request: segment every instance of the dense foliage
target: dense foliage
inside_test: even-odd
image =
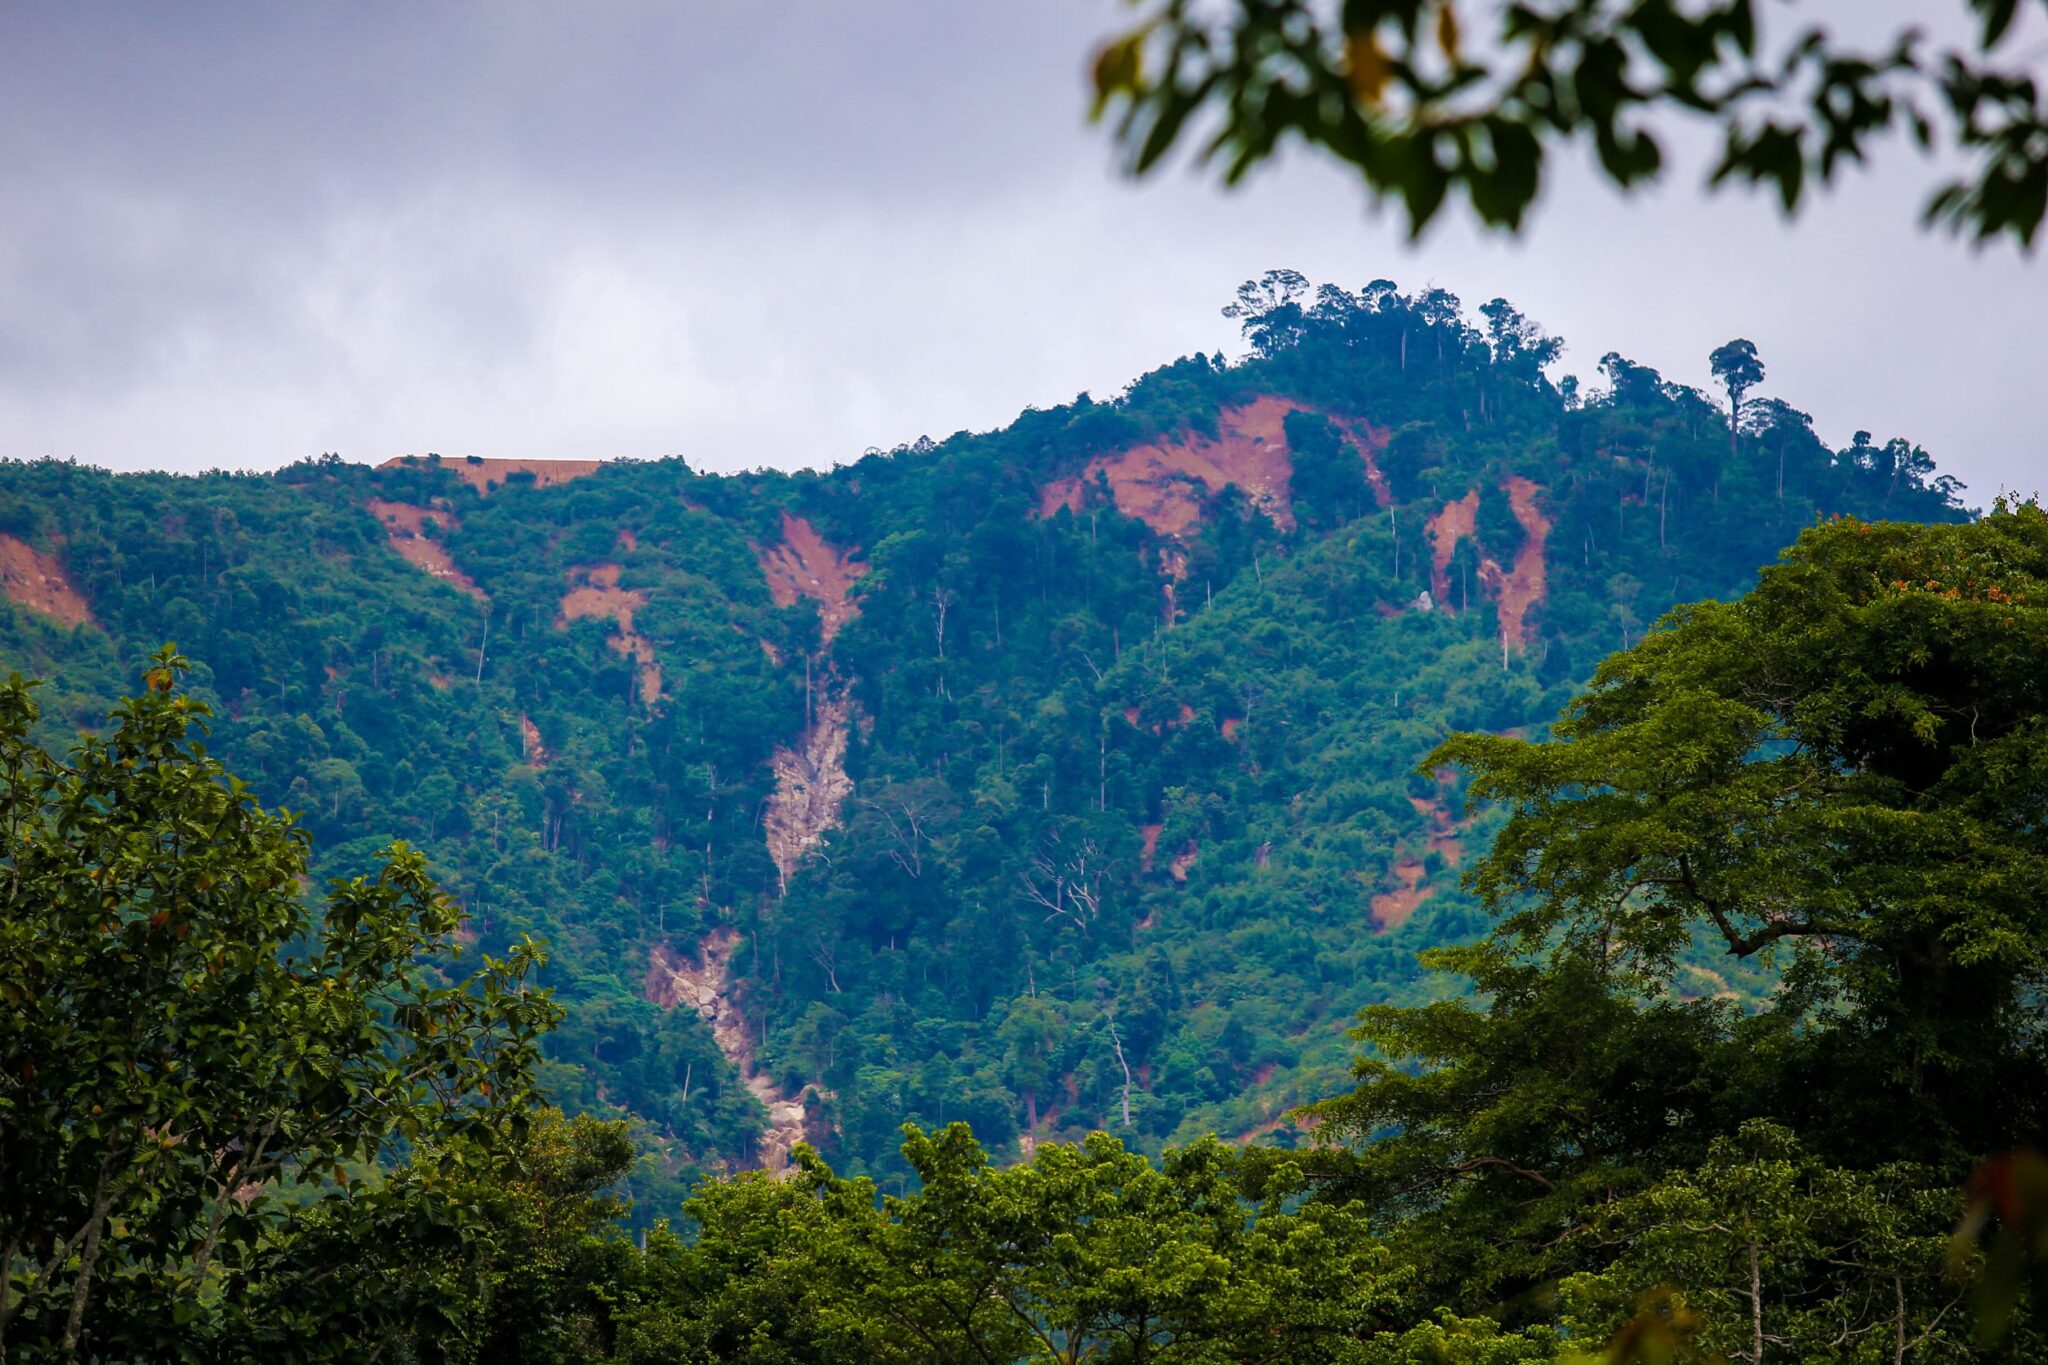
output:
[[[877,453],[826,473],[700,476],[680,460],[611,463],[566,483],[514,471],[487,488],[455,459],[366,468],[324,458],[271,475],[117,476],[54,461],[0,466],[0,532],[61,566],[91,618],[71,627],[19,604],[0,605],[0,660],[48,678],[43,740],[98,719],[143,657],[169,638],[193,658],[192,690],[214,710],[211,749],[298,814],[322,877],[359,868],[395,838],[423,850],[482,952],[503,957],[528,934],[553,944],[543,978],[565,1010],[540,1078],[565,1107],[635,1122],[642,1207],[669,1201],[692,1172],[754,1163],[767,1121],[757,1090],[805,1100],[807,1134],[839,1168],[901,1188],[898,1124],[964,1122],[1001,1154],[1104,1127],[1145,1152],[1210,1131],[1296,1141],[1286,1112],[1346,1083],[1345,1022],[1366,1005],[1418,1004],[1463,987],[1416,960],[1418,949],[1471,940],[1487,922],[1455,864],[1489,837],[1498,817],[1461,818],[1456,770],[1417,766],[1452,731],[1538,734],[1604,653],[1634,644],[1673,603],[1740,595],[1779,546],[1823,515],[1957,521],[1954,487],[1907,441],[1827,448],[1791,406],[1751,395],[1763,370],[1751,347],[1738,391],[1710,397],[1608,354],[1601,388],[1552,377],[1562,344],[1498,299],[1469,321],[1453,296],[1374,283],[1355,293],[1277,271],[1239,293],[1247,359],[1183,358],[1113,399],[1027,412],[1007,429]],[[1130,514],[1101,463],[1137,449],[1261,451],[1233,425],[1260,402],[1285,408],[1283,491],[1180,477],[1194,519],[1175,535]],[[763,833],[777,805],[774,752],[800,743],[834,699],[843,700],[851,796],[785,883]],[[809,596],[778,607],[762,566],[787,535],[789,516],[849,557],[851,615],[827,621]],[[656,988],[656,962],[697,962],[711,941],[730,942],[726,1032]],[[401,559],[373,507],[405,506],[474,592]],[[1532,516],[1547,525],[1514,636],[1501,589],[1530,550]],[[1753,997],[1768,975],[1745,964],[1679,987]],[[616,618],[570,611],[577,590],[630,605],[630,646]],[[1432,559],[1452,503],[1470,509],[1472,528]]]
[[[245,1295],[269,1290],[284,1260],[303,1253],[302,1226],[375,1208],[384,1195],[351,1196],[349,1169],[376,1180],[385,1164],[407,1157],[415,1174],[491,1150],[531,1103],[534,1039],[555,1021],[553,1006],[523,983],[539,952],[528,944],[448,985],[432,959],[449,944],[460,913],[434,887],[418,854],[396,845],[376,877],[334,883],[315,927],[301,892],[307,844],[289,819],[264,810],[188,734],[207,707],[173,689],[185,662],[166,651],[151,663],[148,692],[120,704],[106,739],[85,738],[67,763],[29,743],[37,703],[18,674],[0,689],[0,828],[5,828],[4,893],[0,893],[0,1311],[0,1355],[151,1359],[174,1357],[204,1318],[234,1319]],[[274,1305],[261,1335],[276,1333]],[[306,1328],[316,1342],[331,1324]]]
[[[2048,774],[2048,515],[2029,503],[1971,519],[1910,444],[1821,447],[1743,341],[1716,352],[1713,398],[1610,354],[1601,393],[1548,377],[1561,345],[1497,300],[1470,326],[1448,296],[1326,290],[1279,271],[1239,293],[1251,359],[1180,361],[1129,392],[809,476],[698,477],[677,461],[483,483],[453,462],[299,466],[275,478],[116,478],[57,463],[6,467],[7,651],[55,681],[0,689],[0,1352],[19,1359],[1077,1362],[2033,1359],[2048,1220],[2040,923]],[[793,1112],[803,1137],[788,1167],[681,1184],[702,1169],[777,1163]],[[204,663],[140,644],[175,629]]]
[[[1118,107],[1117,134],[1136,173],[1160,165],[1176,144],[1202,137],[1201,154],[1234,183],[1295,138],[1356,173],[1377,198],[1398,198],[1412,231],[1419,235],[1452,193],[1463,190],[1480,222],[1513,230],[1537,198],[1548,153],[1580,140],[1594,151],[1600,172],[1622,188],[1654,180],[1665,167],[1664,128],[1680,118],[1707,125],[1722,148],[1710,177],[1770,186],[1788,211],[1895,135],[1947,151],[1954,175],[1928,200],[1927,217],[1984,240],[2006,235],[2030,247],[2048,208],[2048,114],[2030,50],[2019,45],[2026,0],[1965,0],[1948,16],[1973,32],[1969,42],[1934,49],[1921,25],[1891,19],[1882,44],[1846,37],[1825,6],[1731,0],[1685,5],[1666,0],[1565,0],[1543,5],[1472,0],[1145,0],[1137,21],[1097,54],[1095,117]]]
[[[1433,952],[1434,966],[1468,975],[1480,998],[1367,1010],[1352,1090],[1316,1105],[1317,1142],[1304,1149],[1194,1141],[1151,1160],[1104,1132],[995,1164],[964,1124],[901,1134],[913,1185],[893,1195],[799,1147],[792,1171],[712,1179],[635,1246],[610,1189],[635,1159],[625,1124],[530,1110],[536,1035],[557,1017],[507,963],[440,985],[454,914],[401,846],[378,878],[338,884],[317,929],[292,891],[304,845],[189,740],[204,707],[175,690],[180,661],[166,652],[111,729],[59,762],[26,743],[35,704],[18,679],[6,692],[0,795],[9,814],[0,1131],[7,1133],[0,1355],[190,1360],[1215,1362],[1878,1361],[2039,1358],[2033,1282],[2048,1268],[2048,1166],[2009,1145],[2038,1135],[2044,1075],[2037,885],[2048,769],[2047,513],[2003,504],[1972,525],[1916,527],[1839,519],[1808,533],[1738,601],[1692,605],[1601,665],[1547,742],[1463,733],[1424,760],[1459,763],[1507,817],[1470,879],[1494,925],[1478,943]],[[1767,997],[1689,994],[1681,978],[1770,951],[1785,954]]]

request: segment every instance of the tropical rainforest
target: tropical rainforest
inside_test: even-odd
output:
[[[534,462],[428,455],[363,467],[330,455],[270,474],[117,475],[54,460],[0,466],[0,819],[8,828],[0,964],[0,1354],[117,1359],[1372,1361],[2029,1359],[2044,1346],[2029,1307],[2048,1234],[2048,1168],[2040,1160],[2048,777],[2048,516],[2005,497],[1981,515],[1908,439],[1825,445],[1742,340],[1714,351],[1712,394],[1610,352],[1589,381],[1563,372],[1564,344],[1514,308],[1376,281],[1355,292],[1276,270],[1237,292],[1247,355],[1183,357],[1127,389],[817,471],[706,475],[682,460]]]

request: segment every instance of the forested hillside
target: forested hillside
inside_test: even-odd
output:
[[[1472,318],[1444,291],[1310,289],[1283,271],[1240,291],[1248,358],[1183,357],[1111,398],[1027,411],[1004,430],[913,443],[822,472],[702,475],[681,459],[530,464],[434,455],[366,467],[329,456],[269,475],[121,476],[56,461],[0,466],[0,668],[44,677],[44,739],[95,723],[167,639],[194,660],[193,690],[218,712],[209,747],[254,788],[302,813],[323,873],[357,872],[394,837],[415,843],[467,914],[463,934],[495,954],[531,933],[555,946],[544,980],[565,1008],[542,1078],[565,1107],[638,1118],[641,1191],[696,1171],[777,1165],[808,1139],[841,1171],[901,1177],[899,1124],[965,1122],[1000,1155],[1103,1128],[1148,1152],[1210,1132],[1289,1142],[1288,1109],[1349,1088],[1354,1013],[1463,989],[1417,965],[1419,948],[1475,940],[1489,923],[1458,874],[1494,831],[1467,821],[1459,777],[1417,766],[1453,730],[1536,735],[1608,655],[1681,601],[1737,596],[1799,531],[1827,517],[1960,522],[1956,485],[1904,440],[1828,449],[1795,407],[1758,397],[1753,352],[1716,353],[1732,393],[1704,395],[1612,353],[1586,381],[1556,377],[1561,344],[1498,299]],[[1677,983],[1703,997],[1756,988],[1702,956]]]

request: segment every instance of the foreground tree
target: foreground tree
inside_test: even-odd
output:
[[[1486,944],[1433,954],[1433,965],[1467,974],[1483,1000],[1366,1012],[1357,1091],[1319,1105],[1329,1190],[1362,1202],[1423,1273],[1416,1305],[1500,1303],[1510,1320],[1557,1321],[1551,1293],[1571,1289],[1565,1326],[1603,1332],[1657,1283],[1677,1283],[1705,1313],[1704,1340],[1734,1359],[1884,1359],[1969,1354],[1972,1324],[1943,1262],[1944,1233],[1961,1217],[1963,1182],[1980,1158],[2041,1140],[2048,1084],[2043,986],[2048,967],[2048,596],[2048,513],[2002,502],[1982,521],[1960,526],[1874,525],[1843,519],[1806,533],[1743,599],[1684,607],[1640,644],[1608,659],[1544,744],[1490,735],[1459,735],[1430,757],[1468,770],[1474,800],[1504,802],[1510,817],[1471,881],[1501,920]],[[2023,1310],[2001,1349],[2020,1359],[2042,1346]],[[1731,979],[1762,1004],[1740,1008]]]
[[[1411,1358],[1390,1313],[1409,1274],[1367,1230],[1359,1208],[1328,1200],[1294,1208],[1303,1189],[1297,1174],[1274,1173],[1263,1202],[1246,1202],[1235,1152],[1211,1139],[1171,1153],[1157,1164],[1099,1132],[1082,1145],[1047,1144],[1027,1166],[993,1166],[962,1124],[934,1133],[908,1128],[903,1152],[922,1182],[913,1194],[879,1198],[871,1181],[840,1178],[805,1148],[791,1180],[751,1176],[701,1187],[688,1210],[702,1232],[697,1244],[653,1248],[671,1275],[667,1302],[642,1308],[623,1331],[626,1358],[779,1361],[1013,1362],[1391,1361]],[[1488,1336],[1484,1324],[1433,1325],[1425,1335]],[[1512,1359],[1546,1359],[1542,1346],[1522,1341]]]
[[[1832,1091],[1854,1076],[1863,1095],[1833,1094],[1812,1118],[1852,1148],[1884,1133],[1889,1155],[1953,1162],[2035,1137],[2047,1115],[2040,1000],[2048,971],[2048,713],[2048,517],[2036,505],[2001,506],[1992,516],[1957,527],[1841,522],[1807,533],[1744,599],[1687,606],[1639,646],[1608,659],[1544,745],[1484,735],[1455,738],[1434,756],[1473,772],[1472,796],[1507,803],[1512,815],[1473,883],[1506,916],[1502,930],[1526,950],[1557,942],[1597,948],[1611,969],[1663,983],[1697,933],[1737,962],[1771,952],[1815,1011],[1813,1066]]]
[[[304,1219],[354,1203],[355,1186],[403,1153],[488,1154],[524,1124],[537,1039],[558,1013],[526,980],[541,954],[530,942],[451,983],[443,969],[461,913],[431,882],[421,854],[396,844],[376,875],[334,885],[317,920],[302,895],[308,845],[290,815],[264,811],[191,735],[208,710],[176,686],[187,662],[167,648],[150,663],[145,693],[119,704],[105,737],[85,737],[64,761],[31,742],[38,713],[31,686],[17,676],[0,687],[0,1216],[0,1358],[49,1354],[160,1359],[195,1352],[208,1324],[241,1300]],[[322,1292],[341,1301],[363,1287],[329,1269]]]
[[[1397,197],[1418,235],[1452,192],[1463,190],[1480,222],[1513,230],[1536,198],[1547,153],[1559,143],[1590,142],[1604,175],[1624,188],[1655,179],[1665,158],[1649,122],[1663,113],[1703,120],[1719,133],[1723,148],[1712,181],[1744,180],[1773,187],[1789,212],[1801,204],[1809,186],[1864,160],[1882,139],[1903,130],[1919,147],[1943,150],[1965,170],[1932,195],[1927,216],[1983,240],[2005,234],[2030,245],[2048,208],[2048,102],[2013,34],[2024,0],[1963,0],[1950,14],[1975,29],[1975,42],[1934,52],[1919,27],[1900,25],[1881,48],[1846,46],[1816,17],[1775,43],[1761,41],[1755,0],[1722,0],[1696,5],[1570,0],[1544,5],[1456,0],[1140,0],[1141,20],[1105,45],[1095,63],[1096,116],[1117,108],[1116,134],[1137,173],[1155,166],[1194,129],[1233,184],[1294,137],[1356,170],[1375,197]],[[1780,6],[1802,18],[1823,8],[1811,3]]]

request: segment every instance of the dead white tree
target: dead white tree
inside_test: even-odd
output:
[[[1020,892],[1024,900],[1045,910],[1044,921],[1062,920],[1086,933],[1101,911],[1102,885],[1107,860],[1091,838],[1068,845],[1055,830],[1048,835],[1049,847],[1042,847],[1019,874]]]
[[[822,935],[814,935],[809,951],[809,956],[826,974],[831,990],[835,993],[841,993],[842,989],[836,978],[836,950],[834,945],[826,940]]]
[[[1103,1017],[1109,1033],[1115,1054],[1124,1075],[1121,1093],[1122,1124],[1125,1129],[1130,1129],[1132,1121],[1131,1108],[1132,1072],[1122,1049],[1113,1010],[1105,1012]]]
[[[942,662],[945,658],[945,637],[947,616],[950,608],[956,601],[955,593],[943,586],[935,586],[932,592],[932,598],[936,635],[937,656]]]
[[[892,843],[887,852],[891,860],[915,879],[921,878],[923,853],[929,842],[925,827],[926,814],[917,803],[899,799],[876,803],[876,809],[890,832]]]

